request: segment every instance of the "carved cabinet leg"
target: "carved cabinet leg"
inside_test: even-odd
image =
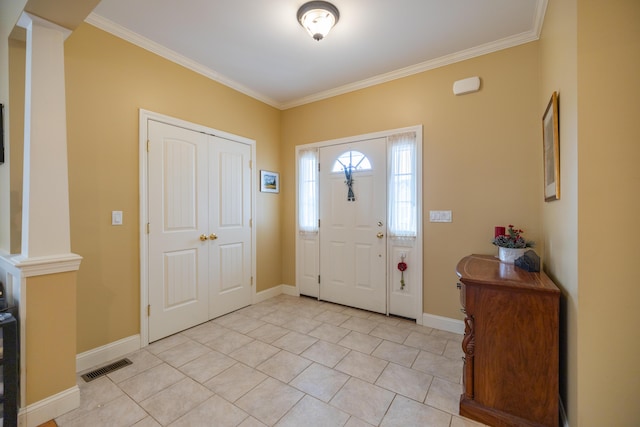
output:
[[[462,349],[465,355],[464,359],[463,380],[464,394],[466,398],[473,399],[474,395],[473,373],[474,369],[474,356],[475,340],[473,316],[467,315],[464,320],[465,326],[465,332],[462,344]]]

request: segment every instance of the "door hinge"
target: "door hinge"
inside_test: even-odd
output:
[[[318,275],[318,284],[322,283],[321,282],[320,275]]]
[[[147,316],[150,317],[151,313],[151,307],[150,303],[147,307]]]
[[[150,140],[147,140],[146,148],[147,152],[150,152]]]
[[[150,223],[147,223],[146,226],[146,230],[147,234],[150,234]]]
[[[252,288],[254,283],[254,279],[252,275],[251,277],[251,286]]]
[[[318,172],[320,172],[320,163],[318,163]]]
[[[320,228],[320,219],[318,219],[318,228]]]
[[[249,169],[252,169],[252,160],[249,160]]]
[[[249,221],[249,226],[251,229],[252,225],[252,218],[250,218]]]

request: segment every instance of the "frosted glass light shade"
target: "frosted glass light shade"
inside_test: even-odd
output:
[[[311,1],[301,6],[297,14],[299,22],[308,32],[314,39],[318,41],[323,39],[338,21],[339,17],[339,12],[337,8],[330,3],[323,1]]]

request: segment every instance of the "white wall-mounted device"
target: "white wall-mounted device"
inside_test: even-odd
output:
[[[480,78],[477,76],[472,77],[460,80],[454,82],[453,87],[453,93],[456,95],[460,95],[468,93],[477,92],[480,87]]]
[[[112,225],[123,225],[123,212],[121,211],[112,211]]]
[[[452,222],[452,210],[440,211],[431,210],[430,213],[430,222]]]

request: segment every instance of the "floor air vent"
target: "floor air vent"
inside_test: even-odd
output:
[[[133,364],[130,360],[125,358],[112,363],[103,367],[99,368],[87,373],[82,375],[82,378],[86,381],[84,382],[89,382],[103,376],[108,374],[121,368]]]

